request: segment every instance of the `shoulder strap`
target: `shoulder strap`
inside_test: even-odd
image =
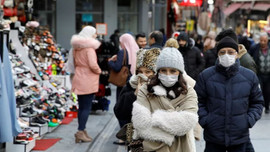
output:
[[[123,49],[124,53],[123,62],[122,60],[122,65],[126,65],[126,51],[127,50]]]

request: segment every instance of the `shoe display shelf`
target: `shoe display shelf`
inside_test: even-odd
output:
[[[31,128],[33,131],[38,133],[39,135],[39,137],[41,137],[45,135],[45,134],[49,132],[49,131],[48,127],[49,129],[47,122],[46,124],[35,126],[30,125],[29,128]]]
[[[32,140],[28,142],[22,143],[16,143],[15,141],[12,143],[6,143],[6,152],[29,152],[35,147],[36,141],[35,139]]]
[[[28,115],[23,115],[22,113],[24,112],[22,112],[24,108],[31,107],[30,104],[28,105],[22,105],[16,108],[17,109],[16,112],[17,110],[19,114],[19,118],[20,117],[26,121],[30,123],[32,117],[34,117],[38,114],[37,113]]]

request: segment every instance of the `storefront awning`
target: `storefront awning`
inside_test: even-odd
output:
[[[253,7],[252,4],[253,3],[245,3],[239,8],[242,9],[249,9],[253,10],[266,11],[270,8],[270,3],[255,3]]]
[[[234,3],[230,5],[224,10],[224,14],[227,16],[228,16],[232,13],[236,11],[238,9],[244,4],[241,3]]]
[[[267,11],[270,7],[270,3],[256,3],[252,9],[255,10]]]

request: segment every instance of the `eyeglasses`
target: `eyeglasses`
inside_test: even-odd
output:
[[[227,49],[223,49],[219,50],[218,55],[225,55],[226,54],[231,55],[235,55],[236,53],[237,52],[233,49],[229,48]]]

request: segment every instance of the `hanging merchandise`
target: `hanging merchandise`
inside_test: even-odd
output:
[[[178,4],[181,6],[201,6],[202,4],[202,0],[185,0],[181,2]]]
[[[28,0],[27,4],[27,8],[26,12],[27,20],[30,21],[32,20],[33,8],[32,9],[34,1],[32,0]]]
[[[187,20],[186,25],[186,31],[192,32],[194,29],[194,25],[195,21],[193,20]]]
[[[19,2],[17,6],[17,13],[18,21],[22,22],[20,23],[24,25],[25,25],[26,21],[27,21],[26,16],[25,7],[24,2]]]
[[[169,10],[167,15],[168,17],[168,19],[173,26],[175,25],[177,19],[176,10],[180,8],[175,8],[175,7],[174,3],[171,3],[171,6]],[[178,6],[177,4],[176,6]]]
[[[223,28],[225,24],[225,16],[223,10],[223,0],[216,0],[214,5],[215,7],[213,11],[212,20],[212,22],[214,22],[216,26],[216,27],[221,28]]]
[[[211,21],[211,17],[210,19],[208,12],[201,12],[198,19],[198,26],[199,26],[201,30],[207,31],[209,29]]]
[[[3,32],[1,32],[1,38],[0,36],[1,42],[1,47],[0,51],[1,51],[0,72],[0,99],[1,103],[0,110],[0,143],[7,142],[12,142],[14,137],[18,135],[21,131],[21,129],[18,124],[16,117],[16,102],[14,94],[14,86],[13,82],[14,82],[11,70],[11,65],[9,59],[7,47],[3,41],[4,37],[3,36]]]
[[[8,8],[13,8],[14,6],[14,0],[4,0],[4,6]]]

